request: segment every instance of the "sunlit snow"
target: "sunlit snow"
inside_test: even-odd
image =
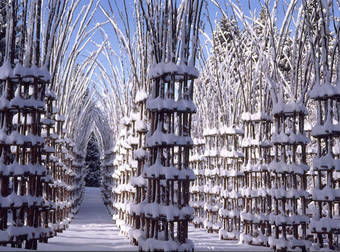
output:
[[[62,233],[58,233],[57,237],[51,238],[47,244],[39,243],[38,250],[45,251],[110,251],[114,250],[119,251],[136,251],[138,248],[130,244],[128,239],[119,234],[119,229],[114,225],[112,220],[103,203],[99,188],[86,187],[86,191],[84,196],[84,200],[78,213],[75,217],[67,230]]]

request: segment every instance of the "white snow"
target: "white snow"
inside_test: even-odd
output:
[[[149,75],[150,79],[154,79],[164,75],[164,74],[171,73],[177,73],[175,74],[182,75],[187,74],[196,78],[199,76],[198,70],[194,67],[183,64],[176,65],[175,63],[171,62],[167,63],[161,62],[162,63],[155,64],[150,68]]]
[[[137,251],[138,247],[131,245],[128,239],[119,234],[119,230],[117,226],[113,224],[112,220],[103,203],[99,188],[94,188],[86,187],[84,199],[78,214],[75,217],[67,230],[62,233],[58,233],[57,237],[50,239],[47,244],[39,243],[38,246],[38,250],[43,251]]]
[[[315,99],[328,97],[332,97],[336,96],[340,94],[340,90],[338,85],[335,86],[331,84],[328,82],[324,83],[326,84],[321,85],[319,84],[314,86],[314,87],[311,91],[310,95],[312,99]]]
[[[9,77],[11,78],[15,76],[20,76],[25,77],[32,76],[41,77],[42,79],[46,81],[50,81],[51,77],[49,72],[46,67],[47,66],[39,67],[38,67],[34,65],[31,67],[25,67],[20,64],[16,64],[16,65],[13,70],[9,61],[5,61],[1,67],[0,65],[0,79],[4,80],[5,79]]]
[[[272,249],[259,246],[253,246],[239,243],[239,241],[225,240],[219,240],[219,234],[215,233],[207,233],[205,229],[194,229],[193,225],[189,225],[189,235],[188,233],[189,238],[194,244],[194,251],[206,251],[210,250],[215,251],[272,251]]]
[[[135,101],[135,103],[139,103],[147,99],[148,95],[148,93],[143,89],[139,90],[138,90],[136,94]]]
[[[146,106],[148,110],[155,111],[178,111],[194,113],[196,112],[196,107],[191,99],[187,100],[188,99],[180,99],[177,101],[172,100],[174,99],[167,98],[163,98],[159,97],[155,98],[149,97],[146,102]]]
[[[279,102],[274,104],[273,107],[272,113],[275,114],[285,113],[286,114],[301,113],[305,115],[307,115],[308,114],[307,109],[304,104],[295,102],[287,103],[282,102],[282,99],[279,99]]]

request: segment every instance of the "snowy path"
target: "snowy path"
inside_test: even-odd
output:
[[[84,200],[78,213],[73,220],[67,230],[62,233],[58,233],[57,237],[50,239],[47,244],[38,243],[38,250],[43,251],[115,251],[113,250],[122,251],[137,251],[138,248],[130,244],[127,238],[119,234],[119,229],[113,224],[112,220],[103,203],[99,189],[100,188],[93,188],[87,187],[85,193]]]

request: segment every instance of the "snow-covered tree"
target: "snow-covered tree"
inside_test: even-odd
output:
[[[86,167],[87,171],[87,176],[86,174],[85,180],[86,186],[95,187],[99,187],[101,182],[100,179],[100,154],[99,152],[97,140],[95,138],[94,134],[91,134],[90,139],[87,146],[85,162]]]

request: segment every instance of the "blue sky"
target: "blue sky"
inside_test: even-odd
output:
[[[202,22],[205,23],[205,31],[211,38],[212,29],[216,28],[215,27],[215,22],[221,19],[222,15],[218,8],[209,0],[205,0],[206,5],[203,9],[202,17]],[[246,16],[250,16],[253,14],[258,15],[261,9],[261,4],[264,4],[264,0],[232,0],[232,2],[240,6],[240,7]],[[121,27],[124,25],[119,17],[119,11],[124,11],[123,3],[122,0],[98,0],[103,8],[110,12],[109,6],[109,2],[110,2],[114,10],[113,10],[119,25]],[[119,43],[112,27],[110,24],[108,24],[103,26],[103,28],[109,36],[109,39],[114,50],[119,54]],[[128,11],[128,15],[131,29],[131,36],[133,36],[134,26],[134,0],[127,0],[126,2]],[[277,10],[278,12],[277,20],[278,24],[282,23],[287,3],[290,0],[281,0]],[[227,10],[227,15],[233,15],[230,7],[229,0],[215,0],[220,4],[224,10]],[[100,23],[106,21],[106,17],[105,16],[100,9],[98,9],[93,21],[95,23]],[[103,38],[99,31],[95,33],[94,40],[100,44]],[[84,52],[84,56],[95,49],[95,46],[89,45],[86,49],[87,52]],[[211,30],[211,28],[207,21],[209,15],[213,26]],[[335,15],[339,17],[340,16],[338,8],[335,11]],[[273,3],[275,1],[271,0],[270,9],[272,9]],[[86,4],[90,0],[83,0],[82,3]],[[102,57],[100,60],[103,62],[106,60]],[[298,7],[300,4],[298,2]]]
[[[202,20],[205,24],[205,32],[210,35],[212,31],[207,21],[207,16],[209,15],[214,29],[215,24],[215,20],[221,20],[222,15],[218,8],[209,0],[205,0],[206,5],[203,9]],[[235,4],[238,2],[245,15],[249,16],[250,14],[249,10],[257,15],[260,11],[261,7],[261,2],[263,5],[263,0],[234,0]],[[120,0],[100,0],[100,5],[105,9],[109,11],[109,6],[108,2],[110,1],[112,6],[114,9],[114,13],[117,18],[118,24],[122,27],[123,25],[119,17],[119,11],[124,11],[123,2]],[[134,22],[133,24],[134,13],[133,9],[134,1],[132,0],[126,0],[129,16],[129,20],[131,29],[133,34],[134,28]],[[110,24],[103,27],[110,36],[110,40],[113,45],[118,45],[117,39]],[[223,8],[223,9],[227,10],[228,15],[232,15],[231,9],[228,0],[216,0]],[[97,13],[94,18],[95,18],[94,22],[103,22],[106,20],[104,15],[100,9]],[[284,10],[281,5],[279,11],[278,21],[283,18]],[[95,36],[95,40],[98,42],[103,39],[99,31]],[[115,50],[119,51],[118,46]],[[284,0],[280,1],[284,3]]]
[[[205,0],[205,4],[203,8],[203,12],[201,16],[203,23],[205,23],[205,31],[211,38],[212,29],[214,29],[215,24],[215,20],[221,20],[222,15],[218,8],[209,0]],[[109,2],[110,2],[113,9],[114,15],[120,27],[123,27],[123,23],[119,16],[119,12],[125,11],[124,10],[123,0],[99,0],[102,7],[110,13]],[[103,28],[109,36],[109,39],[114,50],[119,54],[120,52],[119,43],[112,27],[111,24],[107,24],[103,26]],[[246,15],[249,15],[248,7],[250,7],[253,12],[255,9],[257,14],[260,9],[260,5],[258,1],[250,0],[250,6],[248,0],[240,0],[239,3],[244,11]],[[131,30],[131,35],[133,35],[134,30],[135,26],[134,21],[134,0],[127,0],[126,3],[129,15],[128,14]],[[94,17],[93,24],[106,22],[106,18],[102,11],[99,8],[96,13]],[[92,51],[96,50],[96,46],[90,43],[86,48],[79,60],[80,61],[89,55]],[[94,41],[99,44],[103,41],[103,37],[99,29],[95,34],[93,38]],[[232,14],[231,13],[230,8],[228,8],[228,0],[217,0],[224,9],[229,9],[228,15]],[[109,70],[109,64],[104,56],[100,56],[99,61]],[[208,26],[207,17],[210,16],[213,28],[211,29],[210,24]],[[81,5],[89,3],[89,0],[82,0]],[[92,81],[97,82],[95,76]],[[205,39],[202,35],[200,39]]]
[[[221,19],[223,15],[215,4],[213,4],[210,0],[206,0],[203,8],[201,17],[202,21],[205,25],[205,31],[210,38],[215,26],[215,22]],[[123,24],[119,16],[119,12],[124,11],[124,6],[121,0],[100,0],[100,5],[110,13],[109,1],[114,10],[114,14],[119,25],[123,28]],[[238,2],[240,6],[246,15],[250,15],[249,9],[253,12],[259,13],[261,6],[258,0],[239,0]],[[102,28],[109,34],[109,38],[114,50],[119,54],[119,43],[112,27],[109,23]],[[134,0],[127,0],[126,2],[128,10],[130,26],[132,30],[131,34],[133,34],[135,26],[134,23]],[[107,19],[99,8],[94,18],[94,23],[99,23],[103,22]],[[230,6],[228,0],[217,0],[224,10],[228,10],[228,15],[232,14]],[[94,38],[98,43],[103,40],[103,38],[100,32],[97,32]],[[212,29],[208,23],[208,17],[209,15],[212,25]],[[88,46],[87,50],[90,51],[94,49],[94,46]],[[106,60],[103,56],[101,61],[105,64]],[[201,36],[200,39],[203,40],[205,36]]]
[[[211,20],[214,26],[214,19],[218,20],[221,19],[222,15],[218,8],[209,0],[205,0],[207,8],[203,7],[202,20],[205,24],[205,31],[210,35],[212,31],[207,23],[207,15],[209,15]],[[251,15],[250,10],[252,13],[256,12],[256,16],[260,12],[261,4],[264,4],[264,0],[232,0],[235,4],[239,4],[242,10],[247,16]],[[124,9],[122,0],[98,0],[103,8],[109,11],[109,1],[114,9],[114,13],[117,18],[118,24],[122,27],[123,24],[118,16],[119,14],[118,12]],[[134,24],[134,12],[133,10],[134,0],[126,0],[129,16],[130,25],[133,34]],[[281,0],[278,9],[278,23],[281,23],[284,16],[285,8],[285,2],[289,2],[289,0]],[[111,35],[110,38],[112,44],[118,44],[114,33],[112,27],[108,24],[103,27],[108,34]],[[232,14],[229,2],[229,0],[216,0],[223,8],[223,9],[227,10],[228,15]],[[98,10],[96,15],[94,17],[94,22],[97,23],[104,22],[106,19],[104,15],[101,10]],[[94,39],[99,43],[102,39],[100,32],[97,32]],[[335,10],[337,17],[340,14],[338,9]],[[273,0],[269,2],[271,2],[271,8],[273,5]],[[84,0],[85,4],[90,0]]]
[[[217,20],[221,19],[222,15],[218,9],[210,0],[206,0],[206,4],[203,9],[202,20],[205,24],[205,31],[209,34],[213,33],[211,29],[207,22],[207,17],[209,14],[213,27],[215,24],[215,19]],[[114,9],[114,14],[119,25],[123,28],[123,24],[119,16],[119,12],[124,10],[123,2],[121,0],[100,0],[100,5],[110,13],[109,5],[109,1]],[[103,26],[103,29],[109,34],[109,38],[115,50],[119,53],[119,43],[111,25],[109,24]],[[134,0],[127,0],[126,2],[128,10],[130,26],[132,30],[131,34],[133,34],[135,26],[134,23]],[[94,17],[94,23],[100,23],[106,20],[105,16],[100,9],[99,9]],[[248,0],[241,0],[239,2],[242,7],[247,15],[249,14],[248,10]],[[103,40],[102,34],[98,31],[95,35],[94,40],[98,43]],[[257,1],[252,0],[250,7],[256,9],[260,9],[260,6]],[[227,2],[229,1],[218,1],[226,10]],[[90,45],[87,48],[88,51],[92,51],[95,47]]]

